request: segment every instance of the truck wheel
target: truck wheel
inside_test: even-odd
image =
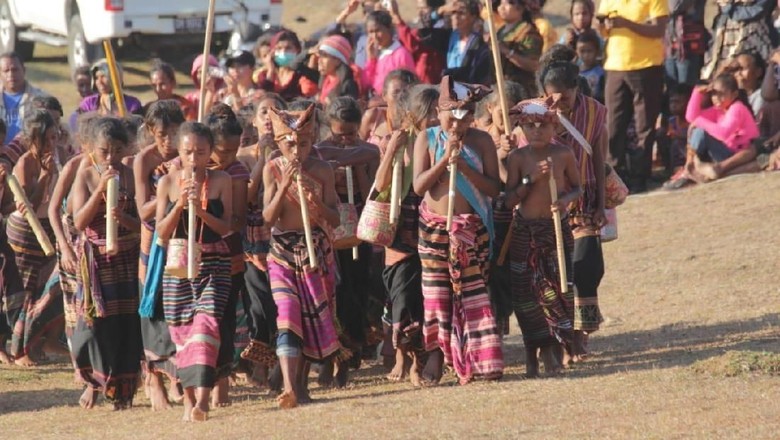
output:
[[[34,42],[22,41],[18,40],[18,31],[11,15],[9,6],[7,0],[0,0],[0,52],[15,52],[24,60],[29,60],[33,58]]]
[[[68,35],[68,61],[72,71],[75,71],[78,67],[85,66],[89,66],[101,56],[103,51],[100,45],[88,43],[83,30],[82,22],[79,15],[75,15],[70,19]]]

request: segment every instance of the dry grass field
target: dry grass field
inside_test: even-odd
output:
[[[116,414],[105,403],[88,412],[78,408],[80,390],[69,364],[63,360],[30,369],[0,366],[0,430],[3,438],[163,438],[167,439],[320,438],[579,438],[643,438],[662,439],[685,438],[780,438],[780,290],[777,273],[780,254],[773,216],[780,211],[780,173],[739,177],[676,193],[657,193],[631,198],[619,209],[620,240],[604,245],[607,273],[601,288],[601,306],[607,322],[591,339],[592,359],[555,379],[523,380],[522,342],[516,325],[504,348],[509,365],[505,379],[497,383],[476,383],[461,388],[450,374],[440,388],[415,390],[408,383],[388,384],[381,366],[366,366],[355,375],[349,390],[337,391],[313,389],[314,404],[282,413],[264,393],[249,387],[234,388],[234,406],[212,410],[209,423],[196,425],[180,422],[181,407],[155,414],[141,391],[132,410]],[[66,110],[77,106],[63,52],[39,47],[36,60],[28,64],[29,80],[62,98]],[[337,14],[341,0],[310,2],[286,0],[285,22],[290,22],[305,11],[310,23],[293,25],[304,34]],[[146,83],[147,61],[125,62],[128,92],[150,99]],[[562,24],[568,12],[562,0],[547,5],[554,24]],[[185,74],[180,76],[182,86],[190,83]]]

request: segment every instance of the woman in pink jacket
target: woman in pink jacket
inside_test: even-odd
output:
[[[368,35],[368,41],[367,48],[368,60],[362,74],[362,89],[368,91],[373,96],[381,95],[385,78],[389,72],[399,69],[403,69],[415,72],[415,64],[412,56],[409,51],[400,44],[394,37],[392,18],[386,11],[374,11],[367,15],[366,24],[366,31]]]
[[[753,140],[759,136],[759,131],[746,97],[741,94],[735,77],[730,74],[721,74],[710,85],[697,88],[692,95],[686,111],[686,118],[692,127],[689,133],[689,144],[690,148],[686,163],[686,169],[689,179],[707,182],[737,172],[739,167],[753,160],[757,154],[751,144]],[[711,98],[712,106],[705,106]]]

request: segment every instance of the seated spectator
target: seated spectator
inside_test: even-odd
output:
[[[276,34],[271,41],[271,49],[263,63],[266,71],[258,76],[258,86],[265,91],[276,93],[286,100],[290,101],[302,97],[312,97],[316,95],[318,88],[316,80],[306,66],[301,61],[302,46],[298,37],[294,32],[285,30]],[[254,66],[254,57],[247,53],[243,64],[249,62],[251,56],[251,66]]]
[[[692,88],[685,84],[680,84],[668,89],[669,109],[668,115],[660,114],[657,132],[657,156],[673,177],[669,180],[669,185],[683,176],[686,159],[686,153],[689,124],[685,116]]]
[[[771,55],[769,61],[762,85],[761,90],[761,94],[764,101],[764,106],[762,110],[762,117],[760,121],[760,127],[761,135],[766,138],[771,138],[776,136],[780,131],[780,49],[776,49]]]
[[[94,94],[83,99],[78,109],[79,113],[85,113],[95,111],[102,115],[107,116],[111,115],[118,116],[119,112],[117,106],[112,85],[107,61],[104,59],[97,62],[91,67],[92,89]],[[135,97],[125,94],[123,94],[126,109],[128,113],[140,114],[142,110],[141,102]],[[123,84],[123,74],[121,66],[118,62],[116,66],[118,71],[120,85]]]
[[[686,174],[684,178],[700,182],[707,182],[729,175],[741,166],[755,160],[756,152],[750,145],[758,136],[758,128],[746,98],[740,91],[735,77],[730,74],[721,74],[709,86],[701,86],[693,91],[686,113],[686,119],[692,126],[689,132],[689,141],[690,149],[685,166]],[[708,98],[712,100],[712,107],[705,107]]]
[[[362,74],[362,79],[361,83],[364,90],[367,90],[370,96],[377,96],[382,94],[383,87],[386,76],[394,70],[403,69],[414,71],[415,67],[414,61],[409,51],[394,38],[393,22],[390,14],[384,11],[375,11],[367,15],[366,24],[366,30],[369,37],[367,48],[368,60]]]
[[[198,110],[196,106],[186,98],[175,93],[175,89],[177,85],[175,77],[175,70],[171,65],[160,60],[155,60],[150,70],[150,82],[157,99],[146,104],[143,109],[143,114],[145,114],[151,104],[159,100],[174,100],[178,102],[187,121],[193,121],[197,120],[198,114]]]

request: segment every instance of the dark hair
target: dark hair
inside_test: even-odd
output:
[[[278,33],[273,37],[272,42],[272,49],[282,41],[286,41],[292,43],[296,48],[298,52],[302,52],[302,46],[299,38],[296,33],[289,30],[283,30]]]
[[[0,133],[7,134],[7,126],[4,120],[2,119],[0,119]]]
[[[360,124],[362,117],[362,113],[358,103],[354,98],[347,96],[343,96],[335,99],[329,104],[326,110],[326,115],[330,122],[339,121],[337,122]]]
[[[144,125],[151,129],[159,125],[164,129],[173,125],[180,125],[185,122],[185,118],[178,102],[174,100],[159,100],[151,104],[145,116]]]
[[[601,53],[601,40],[595,30],[591,29],[588,29],[579,34],[576,39],[576,44],[580,43],[585,44],[591,44],[596,48],[597,53]]]
[[[539,76],[539,83],[543,91],[546,86],[553,86],[557,88],[573,89],[578,87],[579,83],[579,67],[575,64],[569,61],[554,61],[541,68]]]
[[[690,98],[693,89],[690,85],[683,83],[673,84],[668,87],[668,97],[674,96],[678,96],[682,97],[686,99]]]
[[[213,134],[207,126],[198,122],[184,122],[179,129],[179,144],[185,136],[192,135],[206,140],[209,144],[211,150],[213,150],[215,143]]]
[[[155,59],[153,62],[149,72],[150,78],[154,73],[159,72],[165,75],[170,81],[176,82],[175,73],[173,66],[159,59]]]
[[[128,133],[126,127],[120,119],[112,117],[101,117],[94,121],[92,133],[94,139],[96,143],[101,141],[110,142],[118,142],[127,147],[129,143]]]
[[[75,79],[79,76],[86,76],[91,78],[90,66],[80,66],[75,69],[73,73],[73,79],[75,82]]]
[[[0,54],[0,59],[12,59],[17,61],[21,65],[22,69],[25,69],[25,65],[23,60],[16,52],[10,51],[12,52],[7,52]]]
[[[95,123],[101,116],[97,111],[84,113],[79,115],[77,121],[77,125],[78,129],[76,134],[77,140],[84,151],[84,145],[92,143],[93,139]]]
[[[419,84],[412,87],[400,105],[405,110],[407,120],[411,122],[416,128],[421,129],[420,124],[428,115],[431,111],[436,109],[440,93],[438,87],[425,84]]]
[[[308,109],[310,105],[315,104],[315,111],[318,111],[322,110],[321,104],[311,99],[303,98],[297,98],[289,103],[287,110],[292,111],[290,112],[304,111]]]
[[[426,5],[430,8],[438,8],[445,5],[446,1],[444,0],[426,0]]]
[[[562,44],[556,44],[552,46],[540,57],[539,62],[540,69],[554,61],[566,61],[573,62],[576,57],[576,51],[569,46]]]
[[[49,111],[56,111],[60,113],[60,117],[64,115],[63,109],[58,99],[54,97],[50,96],[37,96],[33,98],[32,103],[33,108],[43,109]]]
[[[722,84],[728,90],[737,92],[737,101],[739,101],[746,106],[748,110],[750,110],[752,116],[752,107],[749,101],[748,97],[746,93],[743,89],[740,89],[737,81],[734,75],[730,73],[722,73],[714,79],[712,83],[718,82]]]
[[[206,119],[206,124],[210,130],[216,142],[223,141],[228,137],[239,136],[243,133],[243,128],[241,124],[230,106],[222,103],[218,103],[212,107],[209,114]]]
[[[453,0],[452,4],[459,3],[464,4],[468,13],[473,16],[479,18],[480,16],[480,2],[476,0]]]
[[[581,4],[585,5],[591,14],[592,15],[596,14],[595,13],[595,6],[592,0],[572,0],[570,7],[570,17],[573,17],[573,9],[575,4]]]
[[[388,12],[381,10],[376,10],[369,13],[366,17],[366,26],[369,22],[373,22],[378,25],[386,28],[392,33],[394,33],[394,28],[391,16]]]
[[[256,111],[256,105],[253,103],[249,103],[249,104],[242,106],[239,110],[236,116],[243,129],[252,128],[255,115]]]
[[[140,115],[130,114],[120,119],[122,124],[125,128],[127,132],[129,137],[137,138],[138,132],[144,123],[144,119]]]
[[[516,104],[524,100],[534,98],[530,96],[526,88],[522,84],[512,81],[505,81],[503,90],[510,108]],[[496,86],[493,86],[493,93],[489,94],[484,101],[487,103],[493,104],[498,102],[500,97]]]
[[[269,100],[274,101],[278,109],[282,110],[286,110],[288,106],[286,101],[279,95],[275,93],[270,92],[266,92],[263,96],[256,101],[257,104],[255,114],[260,110],[260,103]]]
[[[419,83],[419,79],[416,74],[408,70],[402,69],[397,69],[388,73],[384,80],[383,87],[383,93],[387,92],[389,86],[392,81],[400,81],[407,88],[415,85]]]
[[[25,116],[23,124],[24,126],[24,135],[27,141],[39,147],[45,143],[45,134],[48,129],[57,127],[56,123],[48,111],[43,109],[34,109]]]
[[[752,58],[755,67],[761,70],[761,74],[758,79],[758,87],[761,88],[761,83],[767,71],[767,64],[765,59],[757,53],[749,51],[743,51],[734,56],[734,60],[735,59],[740,56],[748,56]]]

